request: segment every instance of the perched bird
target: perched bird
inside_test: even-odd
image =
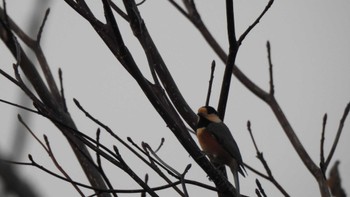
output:
[[[242,158],[238,147],[236,142],[233,137],[229,129],[222,121],[219,117],[217,111],[212,107],[208,106],[204,106],[199,108],[198,113],[199,118],[197,126],[196,135],[203,152],[208,156],[213,163],[228,165],[233,174],[235,184],[238,197],[240,196],[240,189],[239,184],[238,171],[244,178],[245,176],[243,170],[245,171],[243,164]]]

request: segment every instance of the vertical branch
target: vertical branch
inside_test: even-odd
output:
[[[326,170],[332,158],[339,141],[340,137],[341,134],[344,126],[345,121],[349,113],[350,109],[350,103],[348,103],[345,109],[342,117],[340,121],[337,133],[335,138],[330,152],[326,160],[325,165],[325,170]]]
[[[320,148],[320,167],[325,177],[325,165],[324,148],[325,133],[325,129],[327,121],[327,113],[326,113],[323,118],[322,129],[321,137]]]
[[[270,86],[270,95],[273,96],[274,96],[274,88],[273,73],[273,66],[271,58],[271,50],[270,43],[268,40],[266,44],[268,55],[269,68]]]
[[[214,77],[215,66],[216,66],[215,62],[213,59],[211,67],[211,71],[209,83],[207,95],[207,97],[206,101],[205,106],[209,106],[210,99],[212,86]]]
[[[65,112],[67,113],[68,112],[68,108],[67,107],[64,93],[63,80],[63,74],[61,69],[59,67],[59,72],[58,70],[59,75],[60,87],[60,92],[62,103],[62,104],[64,111]]]
[[[256,178],[256,183],[258,188],[256,190],[256,194],[263,197],[267,197],[267,196],[259,180],[257,179]]]
[[[225,115],[226,108],[229,92],[233,69],[238,49],[238,47],[235,32],[234,13],[233,0],[226,0],[226,4],[227,26],[228,35],[229,47],[229,54],[227,60],[223,78],[221,90],[218,107],[218,113],[221,119],[223,120]]]
[[[237,44],[235,28],[234,10],[233,0],[226,0],[226,13],[227,21],[228,39],[230,47],[230,48],[235,49],[237,48]]]

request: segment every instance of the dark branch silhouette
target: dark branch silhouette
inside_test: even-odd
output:
[[[278,182],[274,177],[271,170],[264,157],[262,152],[259,150],[254,137],[251,128],[251,124],[249,120],[247,123],[247,128],[252,140],[254,147],[256,151],[257,157],[259,159],[263,166],[267,174],[267,176],[261,176],[264,178],[268,180],[274,184],[275,186],[284,196],[289,197],[289,195],[285,190]],[[260,193],[261,193],[261,189],[259,188]],[[258,186],[260,185],[258,184],[257,184]],[[265,196],[264,194],[263,196]]]
[[[213,59],[211,67],[211,71],[209,83],[208,87],[207,96],[205,104],[205,106],[209,106],[210,99],[212,87],[214,77],[215,67],[216,65],[214,60]]]
[[[41,40],[50,10],[47,9],[35,38],[29,36],[8,16],[4,0],[4,9],[0,8],[0,37],[17,62],[13,65],[14,77],[0,69],[0,74],[18,87],[32,100],[33,106],[24,106],[0,98],[0,102],[28,111],[46,118],[54,124],[67,139],[83,170],[90,183],[83,183],[75,182],[61,167],[55,157],[48,139],[44,135],[44,142],[34,135],[27,124],[18,116],[19,120],[40,144],[63,175],[59,175],[39,164],[29,155],[29,162],[17,162],[0,159],[2,163],[33,166],[53,176],[72,184],[80,195],[84,196],[81,188],[91,189],[91,196],[105,197],[112,196],[116,197],[120,193],[137,193],[143,196],[158,196],[158,190],[172,189],[180,196],[189,196],[188,185],[194,185],[210,191],[217,192],[220,197],[232,196],[236,194],[236,190],[226,178],[225,168],[216,168],[200,150],[190,134],[186,124],[196,131],[197,117],[182,95],[156,46],[141,14],[138,8],[148,1],[123,0],[124,9],[120,8],[110,0],[102,0],[104,21],[97,18],[84,0],[64,0],[70,7],[90,24],[114,56],[137,83],[155,109],[159,114],[178,141],[192,158],[203,170],[214,183],[215,187],[209,186],[199,182],[185,178],[192,165],[188,164],[181,173],[173,167],[156,153],[165,141],[162,140],[158,150],[153,150],[148,143],[142,141],[141,146],[128,137],[126,141],[120,137],[110,128],[92,115],[74,98],[75,106],[83,112],[85,116],[100,127],[96,132],[96,138],[90,137],[78,129],[69,113],[64,93],[62,69],[58,70],[59,87],[54,79],[49,64],[41,47]],[[270,41],[266,43],[269,78],[269,91],[265,91],[244,74],[236,64],[236,58],[239,48],[246,37],[257,25],[273,5],[274,0],[269,0],[261,13],[245,31],[239,37],[236,35],[234,5],[233,0],[226,0],[226,20],[229,47],[227,55],[225,50],[220,46],[203,22],[198,11],[194,0],[183,0],[183,6],[173,0],[168,0],[174,7],[196,27],[225,66],[221,87],[218,106],[219,116],[224,119],[233,75],[250,91],[269,106],[280,124],[286,136],[308,170],[313,175],[319,186],[321,196],[326,197],[330,196],[329,188],[335,187],[333,181],[340,181],[340,176],[331,175],[327,181],[325,174],[328,166],[332,159],[340,138],[347,117],[350,110],[350,102],[346,107],[339,124],[338,130],[329,154],[325,157],[324,152],[325,130],[327,116],[324,117],[321,138],[319,166],[313,161],[297,136],[295,131],[275,98],[275,89]],[[118,17],[128,23],[130,28],[145,54],[152,79],[147,78],[141,70],[123,37]],[[109,178],[109,174],[104,170],[104,162],[114,165],[137,183],[142,188],[130,190],[115,189]],[[147,173],[140,176],[129,165],[126,158],[127,154],[122,151],[121,146],[134,155],[167,183],[163,186],[153,187],[149,186],[149,177]],[[266,174],[260,172],[246,164],[248,169],[271,182],[277,187],[284,196],[290,196],[275,179],[271,170],[258,147],[252,133],[250,122],[248,122],[248,130],[251,136],[258,158],[264,167]],[[105,132],[115,139],[117,144],[109,148],[101,141],[101,132]],[[205,106],[209,104],[214,74],[215,63],[213,60]],[[23,49],[25,44],[33,52],[41,68],[36,68],[33,62]],[[256,196],[267,196],[258,179],[257,182]],[[21,71],[30,82],[22,80]]]

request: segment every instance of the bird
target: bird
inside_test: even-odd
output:
[[[226,125],[220,118],[217,111],[213,107],[209,106],[203,106],[198,109],[198,120],[196,134],[200,145],[204,154],[207,155],[212,163],[227,165],[230,169],[233,175],[237,193],[236,197],[240,197],[240,188],[239,183],[238,172],[244,177],[246,172],[244,168],[242,157],[239,150],[238,146],[229,129]]]

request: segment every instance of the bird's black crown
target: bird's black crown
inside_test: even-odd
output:
[[[218,113],[214,108],[210,106],[206,106],[207,112],[209,114],[214,114],[218,115]]]

